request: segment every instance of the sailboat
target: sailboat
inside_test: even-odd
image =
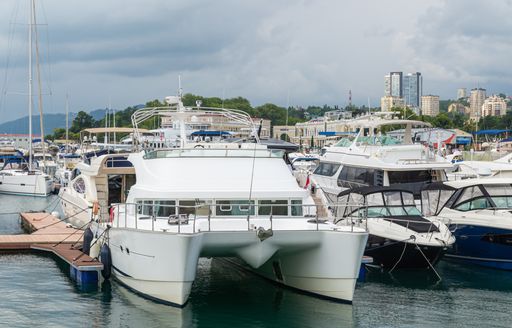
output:
[[[34,44],[33,37],[36,27],[35,0],[30,0],[29,11],[29,20],[28,24],[29,28],[28,79],[28,102],[29,124],[29,156],[28,163],[24,162],[6,162],[0,173],[0,193],[4,193],[20,195],[37,196],[46,196],[52,192],[53,186],[53,180],[46,174],[33,168],[33,164],[32,155],[33,155],[32,144],[33,137],[32,132],[33,93],[33,59],[32,57],[34,52],[33,45]],[[39,93],[41,95],[39,70],[38,68]],[[38,56],[38,51],[36,51],[36,59],[38,65],[39,63]],[[37,32],[35,41],[37,46]],[[41,96],[38,101],[41,102]]]

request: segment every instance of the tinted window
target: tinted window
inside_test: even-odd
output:
[[[317,168],[315,169],[314,174],[318,175],[327,176],[332,176],[336,173],[340,166],[340,164],[325,162],[321,162]]]
[[[346,187],[350,188],[355,186],[364,185],[374,185],[374,180],[375,170],[368,168],[363,168],[357,167],[343,166],[343,167],[338,178],[338,186]]]
[[[428,171],[388,171],[389,184],[409,183],[424,182],[432,182],[432,174]]]
[[[288,201],[286,200],[260,200],[259,203],[258,215],[270,215],[271,213],[274,215],[287,216],[288,214]]]

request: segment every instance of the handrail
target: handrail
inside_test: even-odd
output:
[[[183,205],[157,204],[123,203],[111,204],[117,208],[114,212],[114,222],[110,225],[118,227],[123,226],[128,229],[159,231],[161,230],[166,232],[170,230],[167,225],[162,229],[161,224],[162,220],[166,220],[169,226],[176,226],[174,233],[197,233],[198,229],[197,224],[202,221],[208,224],[208,231],[212,231],[213,221],[220,222],[223,220],[247,220],[246,231],[251,231],[255,229],[253,222],[261,223],[261,220],[268,221],[271,230],[275,227],[275,220],[288,219],[305,219],[309,218],[308,223],[315,224],[315,230],[321,230],[320,225],[329,220],[329,217],[321,218],[319,208],[325,205],[307,204],[264,204],[230,203],[229,206],[242,206],[248,210],[232,215],[213,215],[215,208],[226,204],[215,203],[211,204]],[[160,208],[168,208],[170,214],[166,216],[158,216],[157,212]],[[354,228],[353,219],[344,220],[346,226],[350,225],[352,232]],[[335,216],[337,205],[332,205],[330,214]],[[275,214],[279,212],[279,208],[286,208],[285,215]],[[141,223],[147,220],[151,220],[151,224],[144,227]],[[202,215],[198,212],[202,209],[208,208],[208,212]],[[296,215],[292,215],[294,207],[300,208]],[[192,229],[184,229],[185,225]],[[213,231],[220,231],[217,228]],[[314,212],[310,209],[314,207]],[[261,213],[261,209],[265,210]]]

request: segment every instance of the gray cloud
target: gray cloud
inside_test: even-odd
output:
[[[73,106],[90,109],[104,107],[111,98],[113,106],[119,108],[176,93],[177,77],[181,73],[185,91],[210,96],[244,96],[255,105],[268,102],[285,105],[289,92],[291,105],[326,104],[346,105],[350,89],[355,103],[366,104],[368,96],[375,106],[383,92],[383,75],[392,70],[421,71],[425,77],[426,92],[450,96],[460,84],[474,82],[508,81],[510,66],[504,63],[511,49],[507,36],[510,32],[510,1],[479,2],[434,0],[422,1],[399,0],[393,1],[367,0],[239,1],[233,0],[207,1],[113,0],[109,1],[39,0],[40,20],[48,23],[51,71],[45,68],[45,81],[52,81],[53,98],[46,97],[48,111],[63,111],[65,93],[70,93]],[[26,77],[26,33],[24,26],[16,25],[8,87],[10,91],[24,90]],[[0,40],[0,64],[7,49],[10,14],[19,3],[18,22],[26,21],[26,1],[10,0],[0,2]],[[7,104],[1,107],[0,120],[23,115],[25,106],[21,96],[8,96]],[[40,37],[45,40],[46,31],[43,25]],[[5,108],[19,108],[16,112]]]

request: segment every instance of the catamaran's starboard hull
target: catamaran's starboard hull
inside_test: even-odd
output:
[[[284,285],[323,297],[346,302],[352,301],[355,286],[367,237],[366,232],[314,231],[275,231],[272,237],[261,241],[254,231],[213,232],[192,234],[178,234],[130,229],[113,228],[109,232],[109,244],[112,256],[113,271],[115,278],[128,287],[149,298],[167,304],[181,306],[186,303],[195,277],[198,257],[239,257],[260,275]]]

